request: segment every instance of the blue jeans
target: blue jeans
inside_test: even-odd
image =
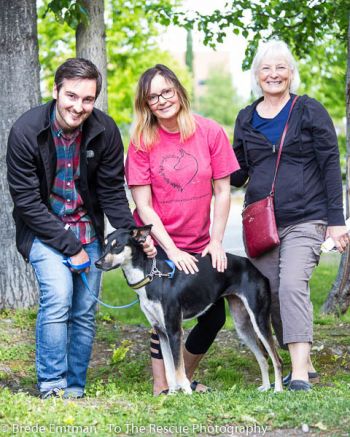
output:
[[[35,238],[29,257],[39,284],[39,308],[36,327],[36,366],[39,391],[43,393],[55,388],[64,389],[66,394],[83,395],[85,386],[87,370],[91,354],[95,331],[95,315],[96,303],[83,283],[79,274],[73,273],[62,262],[64,256],[56,250]],[[90,289],[97,297],[99,293],[102,272],[95,267],[94,263],[101,255],[101,247],[99,241],[95,241],[83,247],[91,261],[91,267],[87,277]]]

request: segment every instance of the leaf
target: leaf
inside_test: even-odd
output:
[[[75,422],[75,418],[72,416],[67,416],[67,417],[63,419],[64,424],[69,425],[73,425]]]
[[[114,349],[111,360],[111,364],[113,365],[123,361],[125,358],[130,348],[131,342],[128,340],[124,340],[119,348]]]
[[[326,431],[327,430],[327,426],[322,423],[323,422],[318,422],[317,424],[313,425],[315,427],[323,431]]]
[[[240,420],[244,423],[256,423],[258,422],[257,419],[252,416],[244,414],[240,416]]]

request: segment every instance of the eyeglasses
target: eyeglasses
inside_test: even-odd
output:
[[[163,91],[159,94],[152,94],[147,97],[147,101],[149,105],[154,105],[158,103],[159,102],[159,98],[161,97],[166,100],[171,99],[175,94],[175,89],[173,88],[167,88],[169,89],[161,90]]]

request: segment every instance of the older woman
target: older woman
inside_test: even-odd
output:
[[[144,73],[139,80],[135,101],[135,111],[136,121],[126,163],[126,175],[136,206],[135,218],[138,224],[153,224],[152,234],[158,243],[158,255],[173,261],[178,269],[190,273],[198,272],[196,256],[210,253],[213,267],[222,272],[228,265],[222,242],[230,205],[230,173],[238,169],[238,164],[226,135],[221,127],[213,121],[192,114],[186,91],[174,73],[164,65],[158,64]],[[198,318],[198,323],[189,334],[184,351],[184,357],[187,376],[191,379],[195,368],[214,340],[217,333],[225,321],[224,301],[221,299],[204,314]],[[151,351],[155,395],[166,392],[167,385],[158,336],[152,334]],[[214,208],[211,235],[209,234],[210,220],[210,205],[214,193]],[[191,385],[193,390],[204,391],[206,387],[195,382]]]
[[[272,319],[276,335],[281,345],[288,345],[292,364],[292,372],[283,380],[290,390],[310,390],[312,380],[319,379],[310,359],[310,350],[313,339],[313,308],[310,300],[309,281],[313,271],[319,260],[321,244],[327,236],[332,236],[340,253],[345,249],[349,239],[344,223],[342,197],[342,186],[336,133],[328,113],[319,102],[305,95],[298,98],[290,116],[275,187],[275,213],[280,241],[280,246],[252,260],[258,269],[269,279],[272,292]],[[248,180],[245,198],[246,205],[261,199],[270,194],[276,163],[277,154],[282,135],[300,79],[294,58],[284,42],[274,40],[260,46],[252,64],[252,78],[253,90],[260,98],[240,112],[236,120],[234,136],[234,147],[241,169],[231,175],[231,185],[241,186]]]

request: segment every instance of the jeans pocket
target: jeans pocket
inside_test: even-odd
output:
[[[28,259],[31,264],[35,261],[37,254],[37,247],[39,240],[37,237],[35,237],[32,243],[32,244]]]
[[[324,224],[315,224],[315,229],[316,233],[322,237],[324,241],[325,238],[327,226]]]

